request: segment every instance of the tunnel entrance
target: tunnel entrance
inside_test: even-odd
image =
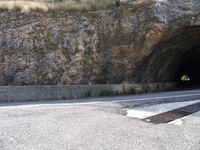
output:
[[[159,42],[151,51],[150,55],[145,58],[142,63],[138,68],[137,76],[136,78],[136,82],[149,83],[156,83],[173,82],[177,82],[180,86],[184,87],[193,86],[200,86],[200,26],[194,26],[192,27],[188,27],[183,30],[172,37],[164,41]]]
[[[196,87],[200,86],[200,47],[197,48],[193,49],[192,49],[186,53],[183,57],[183,59],[178,71],[176,80],[179,82],[180,86],[198,86]]]

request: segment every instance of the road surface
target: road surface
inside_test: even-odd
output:
[[[183,117],[168,123],[161,123],[157,124],[151,123],[140,118],[135,111],[140,112],[140,114],[149,111],[145,115],[153,116],[174,109],[198,103],[200,99],[200,90],[193,90],[189,91],[168,92],[149,94],[118,97],[100,98],[96,98],[72,100],[28,102],[18,103],[0,103],[0,150],[96,150],[169,150],[200,150],[200,112],[196,111]],[[134,115],[126,115],[130,111]],[[176,123],[181,121],[181,123]]]

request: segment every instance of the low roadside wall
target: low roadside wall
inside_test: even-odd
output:
[[[0,86],[0,102],[15,102],[24,101],[45,100],[53,100],[68,99],[72,99],[88,97],[108,96],[121,95],[135,94],[142,93],[152,92],[168,90],[176,86],[176,84],[174,83],[153,83],[151,84],[115,84],[93,85],[72,85],[62,86],[56,85],[34,86]]]

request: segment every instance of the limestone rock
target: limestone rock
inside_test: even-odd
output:
[[[113,83],[154,82],[160,82],[173,81],[177,68],[185,53],[198,46],[200,31],[199,27],[200,23],[200,4],[199,0],[159,0],[155,3],[147,4],[142,4],[136,7],[132,6],[126,9],[124,7],[122,13],[115,10],[104,10],[93,12],[86,12],[82,14],[62,12],[55,13],[25,12],[0,12],[0,85],[34,85],[57,84],[78,84],[101,83]],[[173,66],[175,62],[177,66]]]

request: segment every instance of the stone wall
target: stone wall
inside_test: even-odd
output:
[[[136,94],[150,92],[160,91],[167,90],[174,88],[176,85],[175,83],[168,83],[162,84],[158,83],[158,84],[154,83],[156,84],[119,84],[97,85],[80,85],[58,86],[54,85],[50,86],[1,86],[0,89],[0,102],[14,102],[27,101],[50,100],[56,100],[73,99],[89,97],[108,96],[115,96],[119,95]]]

